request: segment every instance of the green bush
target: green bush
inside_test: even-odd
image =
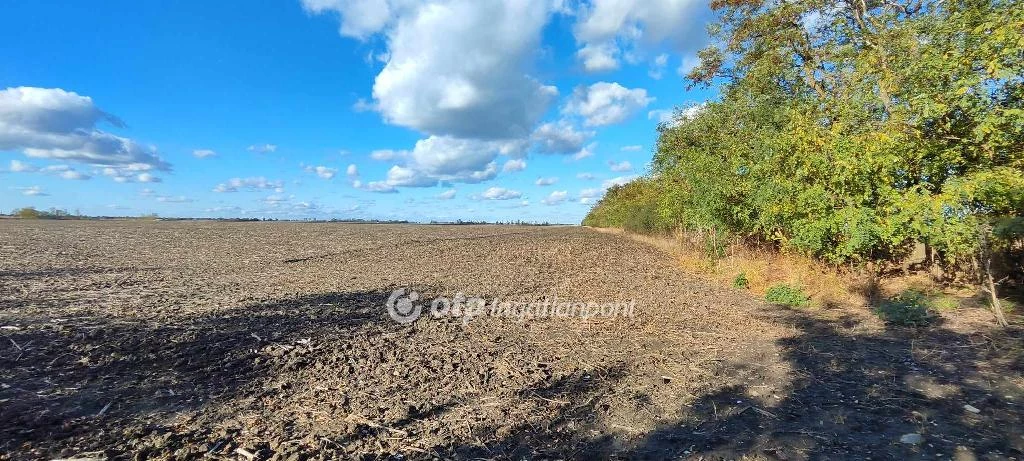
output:
[[[746,272],[741,272],[734,278],[733,283],[733,288],[745,289],[749,288],[749,281],[745,273]]]
[[[717,85],[719,97],[661,125],[649,176],[610,190],[584,220],[584,224],[655,232],[667,229],[715,233],[706,252],[713,257],[722,254],[719,236],[735,236],[810,255],[835,265],[901,261],[918,244],[927,244],[950,272],[972,270],[972,260],[984,245],[1005,254],[1012,267],[1002,272],[1024,273],[1024,119],[1024,63],[1020,51],[1024,38],[1024,10],[1016,0],[945,2],[934,8],[893,8],[910,1],[858,3],[872,28],[851,23],[853,5],[837,7],[831,2],[711,2],[718,15],[710,47],[697,54],[700,62],[687,77],[692,86]],[[794,28],[792,18],[823,18],[811,32]]]
[[[919,326],[929,324],[935,317],[934,308],[929,297],[922,293],[914,290],[907,290],[881,303],[875,310],[876,314],[887,323],[902,326]]]
[[[804,307],[810,305],[810,297],[800,288],[791,286],[784,284],[778,284],[769,288],[765,295],[765,300],[773,304],[782,305],[793,307]]]

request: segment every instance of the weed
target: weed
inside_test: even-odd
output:
[[[931,299],[925,294],[915,290],[907,290],[883,302],[875,309],[875,313],[886,323],[903,326],[919,326],[929,324],[934,317],[934,307]]]
[[[740,289],[749,289],[749,281],[747,277],[745,272],[741,272],[733,279],[733,287]]]
[[[765,295],[765,300],[774,304],[796,307],[804,307],[809,305],[810,297],[800,288],[791,286],[784,284],[779,284],[773,286],[768,289]]]

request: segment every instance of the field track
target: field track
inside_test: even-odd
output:
[[[1022,459],[1024,447],[1021,332],[945,326],[918,331],[887,328],[866,312],[847,309],[808,311],[769,306],[742,291],[718,286],[681,272],[668,254],[629,238],[576,227],[461,226],[113,221],[0,221],[0,459],[92,458],[101,459],[330,459],[340,458],[629,459],[880,459],[903,458]],[[385,306],[394,289],[416,290],[421,301],[457,295],[515,301],[634,302],[633,317],[422,318],[406,326],[392,320]],[[900,443],[904,434],[921,434],[923,443]]]

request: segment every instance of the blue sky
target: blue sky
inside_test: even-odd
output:
[[[0,210],[25,206],[66,208],[93,215],[141,215],[209,217],[338,218],[579,222],[607,186],[645,173],[660,121],[675,108],[688,108],[715,95],[705,90],[687,91],[679,72],[693,64],[695,52],[705,45],[709,12],[703,2],[688,0],[506,0],[325,0],[140,2],[136,1],[60,2],[44,0],[6,4],[0,38],[0,120]]]

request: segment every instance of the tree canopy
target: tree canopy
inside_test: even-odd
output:
[[[768,241],[836,263],[900,259],[919,241],[933,247],[948,265],[969,259],[986,231],[1005,247],[1019,246],[1024,213],[1024,4],[1020,1],[982,0],[932,1],[714,0],[719,20],[711,29],[714,45],[700,52],[700,64],[688,75],[689,85],[718,85],[722,97],[688,112],[679,111],[674,122],[662,125],[650,176],[629,187],[610,190],[583,222],[589,225],[716,230]],[[623,204],[641,196],[653,211],[643,226],[609,210],[638,208]]]

